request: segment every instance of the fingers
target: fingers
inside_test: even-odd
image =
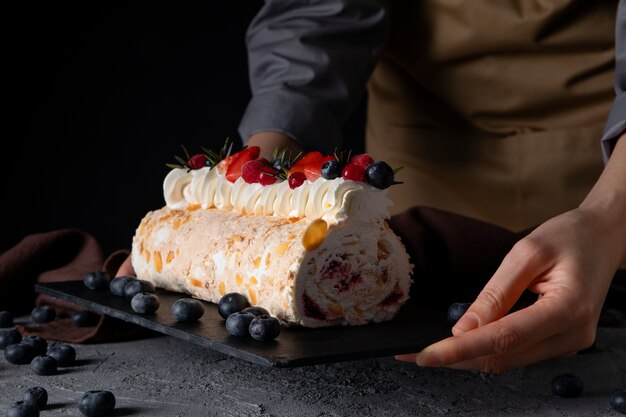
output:
[[[122,264],[118,270],[116,274],[116,276],[135,275],[135,272],[131,262],[131,258],[129,255],[127,258]]]
[[[534,279],[543,274],[551,267],[551,259],[544,249],[539,246],[534,240],[527,238],[517,243],[511,251],[505,258],[498,269],[472,304],[451,331],[455,336],[497,320],[506,315],[524,291]]]
[[[479,357],[496,354],[504,354],[525,349],[553,336],[562,321],[561,316],[555,302],[550,302],[539,301],[524,309],[508,315],[494,322],[456,336],[445,339],[426,348],[415,356],[416,363],[421,366],[446,366]]]

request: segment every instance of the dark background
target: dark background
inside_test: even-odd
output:
[[[9,109],[2,142],[2,202],[0,252],[11,247],[26,235],[64,228],[77,228],[89,232],[100,241],[106,253],[129,246],[135,229],[144,214],[163,205],[162,182],[168,170],[164,164],[173,161],[173,154],[181,154],[180,144],[197,151],[200,145],[218,148],[227,136],[238,140],[237,127],[250,96],[245,45],[245,30],[263,2],[259,1],[239,0],[227,2],[205,2],[199,5],[178,4],[121,5],[84,2],[74,5],[55,4],[13,6],[4,13],[11,23],[4,62],[10,75],[5,79]],[[364,101],[346,125],[346,139],[357,152],[362,146]]]

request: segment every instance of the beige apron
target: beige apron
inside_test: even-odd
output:
[[[370,81],[367,132],[367,151],[395,166],[404,166],[404,171],[396,178],[406,183],[390,188],[394,214],[414,205],[427,205],[484,220],[515,230],[534,225],[580,204],[602,170],[600,139],[605,121],[613,101],[614,32],[617,1],[531,0],[397,0],[390,5],[391,34],[387,47]]]

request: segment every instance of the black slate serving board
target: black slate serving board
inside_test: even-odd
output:
[[[204,301],[205,313],[198,323],[182,323],[175,321],[171,314],[171,306],[177,299],[186,297],[185,294],[170,292],[158,289],[157,293],[161,304],[159,310],[154,315],[142,315],[134,312],[130,306],[130,300],[112,295],[108,290],[96,291],[86,288],[81,281],[69,281],[34,285],[37,292],[77,304],[96,312],[101,313],[151,329],[198,345],[260,365],[274,367],[292,367],[388,356],[419,351],[428,345],[450,335],[450,326],[447,322],[445,313],[420,308],[410,304],[405,305],[394,319],[388,322],[358,326],[340,326],[314,329],[298,327],[283,327],[277,339],[271,342],[259,342],[249,338],[231,337],[225,330],[224,321],[219,315],[215,304]]]

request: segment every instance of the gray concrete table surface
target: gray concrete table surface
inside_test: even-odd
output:
[[[626,328],[599,328],[595,351],[571,357],[547,361],[499,375],[431,368],[423,368],[386,358],[364,360],[297,368],[267,368],[252,364],[166,336],[127,342],[86,345],[77,345],[77,366],[63,369],[55,376],[38,376],[26,365],[13,365],[0,357],[0,415],[4,416],[12,403],[20,399],[26,387],[41,386],[47,389],[50,397],[48,409],[42,411],[41,416],[81,416],[76,403],[84,391],[106,388],[115,394],[117,401],[115,416],[299,416],[438,416],[442,415],[477,416],[620,416],[609,405],[609,395],[613,390],[626,388]],[[552,395],[550,385],[553,376],[566,372],[576,374],[584,380],[585,389],[581,397],[572,399],[559,398]]]

